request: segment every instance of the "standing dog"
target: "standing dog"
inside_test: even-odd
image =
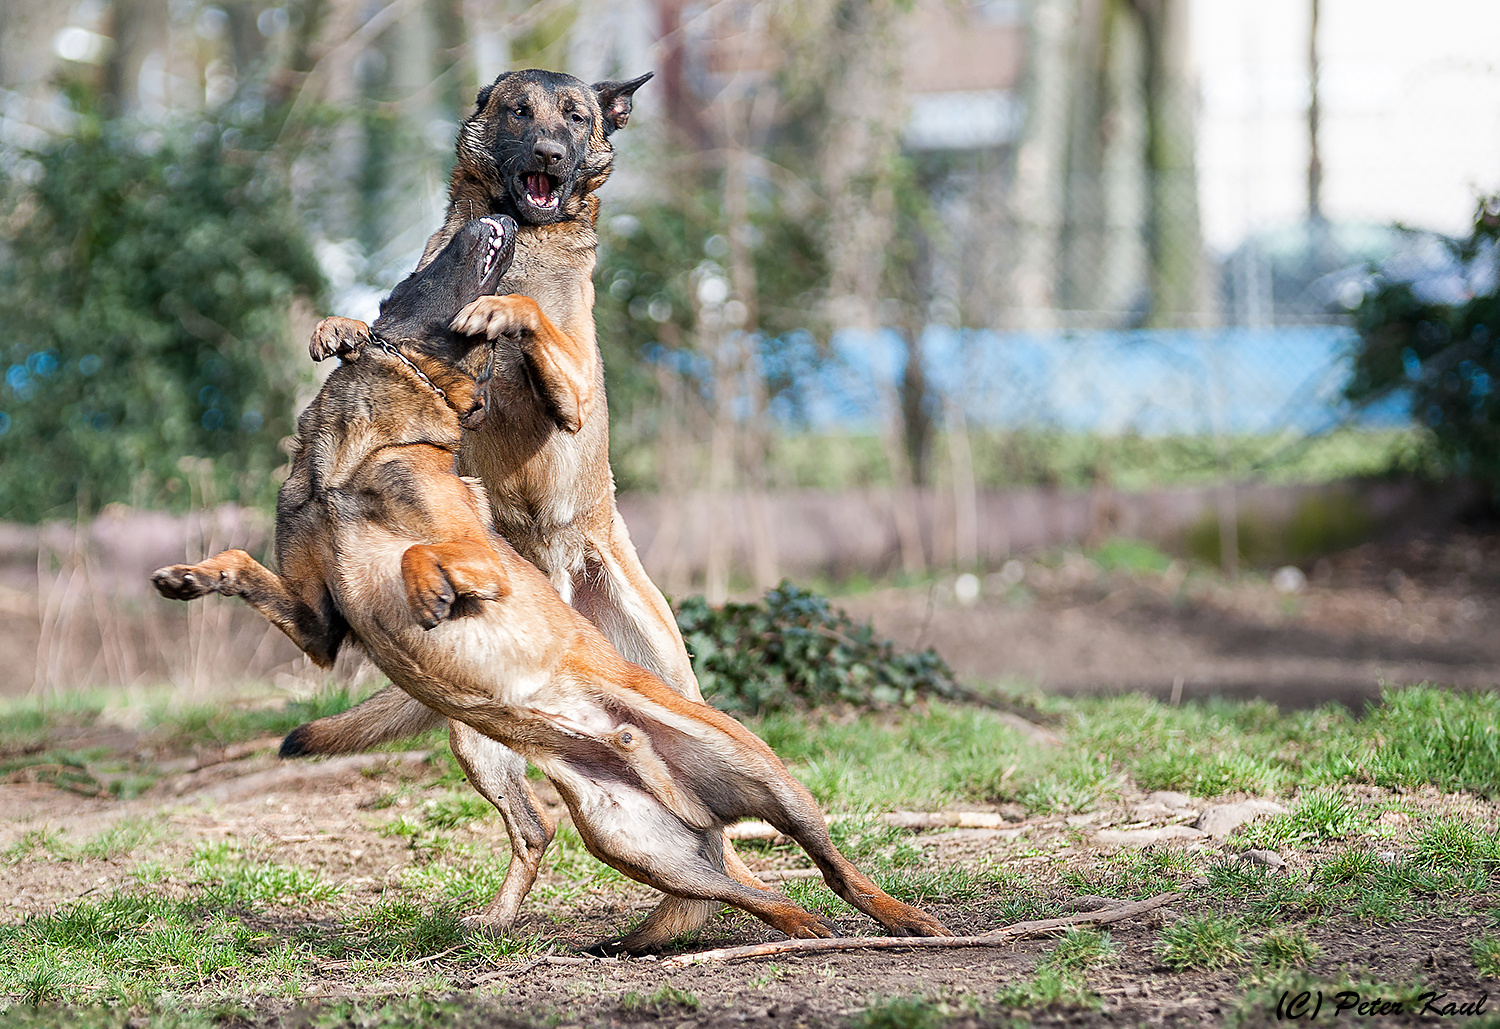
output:
[[[621,658],[595,626],[563,601],[544,575],[492,531],[484,489],[456,474],[462,427],[479,430],[505,408],[494,404],[484,374],[500,362],[495,346],[447,326],[458,305],[490,291],[515,237],[511,219],[482,218],[470,223],[386,300],[366,347],[334,371],[299,421],[291,472],[278,497],[276,548],[280,576],[235,549],[196,564],[162,567],[151,578],[162,595],[185,600],[215,593],[246,599],[323,667],[331,664],[345,638],[352,636],[398,687],[427,707],[537,765],[556,785],[589,852],[636,880],[697,905],[735,904],[792,937],[828,937],[833,928],[779,893],[746,885],[725,873],[723,826],[745,817],[763,818],[804,846],[836,893],[898,935],[949,935],[934,918],[887,895],[836,849],[814,800],[761,741],[729,716],[673,692],[658,676]],[[596,946],[606,952],[640,952],[663,942],[653,926]],[[459,368],[476,361],[484,370],[477,379]]]
[[[475,113],[461,127],[445,225],[427,243],[422,269],[470,218],[502,213],[518,221],[513,264],[492,295],[482,296],[460,313],[454,327],[497,343],[485,425],[463,436],[459,469],[483,481],[500,534],[547,575],[561,597],[591,621],[625,658],[650,670],[690,701],[702,698],[672,612],[642,567],[616,506],[608,455],[608,426],[603,375],[593,324],[598,190],[613,169],[612,133],[628,123],[634,92],[651,77],[589,85],[573,77],[543,70],[505,73],[478,94]],[[500,810],[511,836],[513,859],[501,890],[475,921],[498,930],[512,925],[550,838],[524,779],[524,762],[458,720],[450,720],[451,747],[473,785]],[[287,737],[282,756],[354,752],[429,728],[442,720],[431,708],[393,686],[344,713],[308,723]],[[699,928],[712,916],[714,905],[668,897],[640,929],[659,941]],[[319,324],[310,347],[315,358],[359,352],[369,340],[369,327],[350,319],[330,318]],[[729,873],[745,885],[760,885],[730,847],[725,854]]]

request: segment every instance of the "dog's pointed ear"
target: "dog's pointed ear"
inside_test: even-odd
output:
[[[481,88],[476,97],[476,114],[482,113],[486,106],[491,95],[496,87],[513,72],[502,72],[488,85]]]
[[[595,83],[592,87],[597,96],[603,118],[603,128],[606,136],[626,125],[633,108],[632,94],[654,76],[653,72],[649,72],[644,75],[630,81],[606,81]]]

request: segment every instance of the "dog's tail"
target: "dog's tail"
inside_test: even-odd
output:
[[[280,751],[281,758],[311,755],[345,754],[362,752],[380,744],[401,740],[442,724],[444,718],[395,686],[389,686],[363,702],[341,713],[321,718],[298,727],[284,738]]]

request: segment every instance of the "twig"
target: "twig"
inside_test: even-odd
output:
[[[503,970],[488,973],[471,979],[472,985],[477,985],[503,978],[513,978],[527,973],[542,965],[574,966],[607,963],[619,963],[619,958],[602,958],[579,956],[566,956],[548,955],[533,960],[517,969]]]
[[[465,944],[458,944],[441,952],[411,961],[409,965],[413,967],[423,965],[440,959],[462,948]]]
[[[706,951],[669,958],[661,962],[661,967],[673,969],[714,962],[723,962],[793,953],[823,953],[836,951],[995,947],[1020,939],[1052,933],[1074,925],[1111,923],[1127,919],[1175,901],[1181,894],[1172,891],[1143,901],[1115,906],[1095,912],[1059,918],[1016,923],[978,936],[901,938],[879,937],[790,940]]]

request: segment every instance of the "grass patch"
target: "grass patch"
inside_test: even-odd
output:
[[[1241,962],[1245,956],[1240,923],[1236,920],[1212,914],[1187,916],[1164,928],[1160,934],[1158,951],[1165,964],[1178,972],[1194,969],[1211,971],[1230,967]]]
[[[1042,964],[1029,978],[1008,984],[995,994],[995,1002],[1002,1007],[1026,1009],[1057,1007],[1076,1007],[1095,1008],[1100,1002],[1078,975],[1052,965]]]
[[[206,903],[231,907],[256,907],[267,904],[301,904],[333,900],[343,891],[341,886],[323,879],[316,872],[300,867],[264,861],[246,853],[234,842],[199,844],[187,866]]]
[[[303,942],[326,956],[341,958],[362,958],[375,961],[397,962],[426,957],[466,945],[459,910],[455,905],[440,903],[429,908],[409,899],[397,897],[379,900],[371,909],[352,918],[341,932],[330,934],[314,931],[303,934]]]
[[[667,984],[647,996],[633,991],[626,994],[620,1002],[620,1009],[624,1012],[636,1014],[646,1014],[662,1017],[684,1012],[697,1010],[701,1006],[699,998],[688,992]]]
[[[1261,967],[1269,971],[1278,972],[1288,969],[1307,967],[1318,955],[1321,949],[1309,939],[1304,931],[1288,926],[1281,926],[1267,933],[1256,943],[1255,956]]]
[[[80,857],[105,860],[126,856],[161,839],[165,832],[160,823],[143,818],[123,818],[110,828],[102,831],[78,847],[76,852]]]
[[[1300,797],[1289,814],[1257,819],[1239,828],[1235,835],[1236,843],[1247,848],[1277,849],[1290,846],[1302,847],[1311,844],[1344,838],[1367,828],[1375,820],[1372,813],[1351,803],[1347,797],[1334,788],[1321,788],[1309,792]]]
[[[1477,973],[1485,978],[1500,979],[1500,937],[1488,934],[1471,940],[1471,953]]]
[[[1381,701],[1357,718],[1338,705],[1283,714],[1267,702],[1234,703],[1217,699],[1173,708],[1140,695],[1075,700],[1059,707],[1070,717],[1072,741],[1123,766],[1142,789],[1175,789],[1210,798],[1228,792],[1271,793],[1357,781],[1396,788],[1431,784],[1445,791],[1465,789],[1487,795],[1500,794],[1500,693],[1458,692],[1423,685],[1383,691]]]
[[[1117,952],[1108,932],[1089,928],[1075,927],[1068,930],[1046,960],[1055,967],[1066,969],[1083,970],[1112,960]]]
[[[879,1001],[854,1017],[850,1024],[857,1029],[937,1029],[950,1023],[955,1013],[951,1006],[939,1000],[921,996],[904,996],[890,998]]]
[[[1064,885],[1081,894],[1093,894],[1124,899],[1138,900],[1183,888],[1185,881],[1195,874],[1193,859],[1184,850],[1165,848],[1127,849],[1106,857],[1086,870],[1068,872],[1063,877]]]

